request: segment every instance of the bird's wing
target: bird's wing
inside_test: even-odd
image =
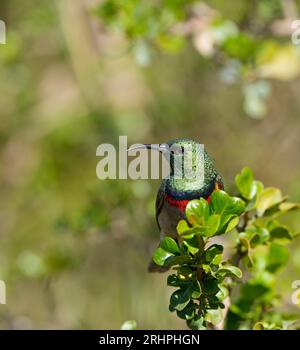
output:
[[[165,188],[164,184],[162,184],[159,189],[157,194],[156,201],[156,221],[160,231],[161,229],[161,228],[158,221],[158,218],[164,204],[165,195],[164,186]]]

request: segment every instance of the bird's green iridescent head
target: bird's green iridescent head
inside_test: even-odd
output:
[[[171,173],[170,178],[166,180],[167,191],[171,192],[174,196],[178,198],[182,197],[186,198],[190,196],[192,199],[196,196],[207,197],[212,193],[215,188],[224,188],[223,179],[216,169],[213,161],[205,150],[203,145],[191,139],[178,139],[167,142],[167,144],[171,151],[169,154]],[[179,172],[179,176],[175,175]],[[166,153],[165,156],[169,157]]]
[[[173,140],[166,143],[157,145],[145,144],[144,147],[156,150],[162,153],[170,163],[170,176],[163,180],[163,184],[168,192],[176,198],[184,198],[207,197],[211,194],[216,187],[223,188],[223,181],[221,176],[216,169],[213,161],[205,150],[203,145],[191,139],[186,138]]]

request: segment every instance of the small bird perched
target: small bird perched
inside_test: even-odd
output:
[[[213,191],[224,188],[222,177],[215,168],[214,163],[205,150],[201,157],[198,153],[203,150],[200,144],[190,139],[176,139],[165,144],[157,145],[145,144],[134,148],[143,148],[154,149],[164,154],[170,162],[170,176],[162,180],[161,184],[158,191],[156,201],[156,219],[160,232],[160,239],[167,235],[177,240],[178,236],[176,228],[178,223],[181,219],[185,219],[185,209],[189,201],[193,199],[198,199],[201,197],[209,201]],[[158,266],[151,260],[148,269],[151,272],[162,272],[168,269]],[[176,176],[176,168],[182,167],[182,164],[191,164],[191,169],[184,169],[181,177]],[[194,169],[198,165],[201,173],[196,173],[196,177],[191,176],[190,171]],[[195,162],[202,162],[196,165]]]

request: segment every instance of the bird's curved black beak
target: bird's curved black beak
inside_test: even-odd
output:
[[[128,152],[135,150],[143,149],[147,149],[154,150],[158,151],[162,153],[170,153],[170,150],[168,145],[166,144],[135,144],[130,147],[129,148],[127,151]]]

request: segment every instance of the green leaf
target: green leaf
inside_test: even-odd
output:
[[[122,330],[136,330],[137,328],[137,324],[135,320],[129,320],[127,321],[126,321],[122,324],[121,329]]]
[[[274,323],[260,322],[258,322],[253,326],[253,330],[278,330],[283,329],[279,327]]]
[[[283,212],[285,212],[293,210],[300,209],[300,203],[294,203],[288,202],[284,202],[279,205],[279,210]]]
[[[270,187],[265,189],[258,195],[256,204],[257,212],[258,216],[263,216],[266,210],[272,207],[277,204],[281,203],[283,201],[283,197],[281,191],[276,188]]]
[[[192,253],[190,254],[195,255],[199,250],[199,243],[197,237],[193,236],[195,237],[189,239],[185,239],[183,243],[187,248],[189,253]]]
[[[175,240],[170,237],[164,237],[160,243],[160,247],[167,252],[173,254],[173,255],[181,253],[180,252],[179,248]]]
[[[167,281],[167,285],[170,286],[176,287],[180,286],[177,284],[181,282],[178,278],[176,274],[172,274],[168,276]]]
[[[211,197],[211,205],[213,212],[222,215],[233,215],[231,214],[239,215],[243,212],[245,205],[244,200],[243,202],[240,198],[234,197],[230,197],[225,191],[219,190],[218,191],[214,191]]]
[[[184,220],[180,220],[177,225],[177,231],[179,235],[184,237],[185,239],[189,239],[193,238],[196,233],[198,232],[197,227],[192,227],[194,228],[189,227],[187,222]]]
[[[168,276],[167,281],[167,285],[172,287],[176,287],[187,288],[189,286],[190,282],[189,280],[180,279],[176,274],[172,274]]]
[[[174,255],[167,252],[163,249],[160,247],[154,251],[153,258],[152,258],[156,265],[157,264],[159,266],[164,266],[167,259],[173,256]]]
[[[238,224],[239,222],[239,218],[240,220],[239,216],[235,215],[233,215],[231,219],[228,222],[226,226],[225,233],[229,232],[235,228]]]
[[[188,287],[188,288],[184,290],[180,289],[176,291],[171,295],[170,300],[170,304],[175,310],[182,311],[187,305],[191,299],[192,295],[192,288]]]
[[[207,295],[216,295],[219,291],[220,289],[218,284],[218,280],[216,278],[212,277],[206,279],[204,285],[203,284],[204,293]]]
[[[152,258],[155,263],[160,266],[169,266],[186,263],[187,262],[191,260],[191,258],[187,255],[174,255],[176,254],[180,254],[180,251],[178,246],[175,240],[170,237],[164,237],[160,243],[160,247],[155,250]]]
[[[222,255],[218,255],[212,260],[211,264],[217,266],[221,263],[222,259]]]
[[[253,187],[251,191],[254,191],[252,192],[256,194],[254,195],[246,206],[245,211],[247,212],[252,210],[256,208],[256,200],[258,195],[263,191],[264,187],[263,183],[259,181],[253,181]]]
[[[258,180],[254,181],[254,185],[256,189],[255,192],[257,197],[264,189],[264,184],[260,181],[256,181]]]
[[[182,310],[177,310],[177,315],[178,317],[186,320],[190,320],[194,318],[195,314],[196,304],[194,302],[190,301],[186,307]]]
[[[210,265],[205,264],[201,264],[203,265],[201,266],[205,273],[207,274],[211,274],[212,270],[211,272],[211,268]]]
[[[202,293],[200,282],[198,280],[194,280],[196,281],[193,281],[192,286],[192,298],[195,298],[196,299],[200,297]]]
[[[224,191],[219,190],[212,193],[211,197],[211,201],[210,205],[214,214],[220,214],[221,218],[220,228],[227,224],[233,217],[233,215],[239,216],[245,209],[245,205],[244,201],[239,198],[235,197],[231,197]]]
[[[201,198],[199,200],[197,199],[192,200],[187,204],[186,211],[186,216],[190,224],[195,225],[203,225],[208,218],[209,216],[209,205],[208,203],[205,199]]]
[[[178,256],[171,255],[165,260],[164,265],[165,266],[169,266],[180,265],[193,262],[192,261],[192,258],[187,255],[182,255]]]
[[[271,272],[274,273],[279,269],[284,266],[287,262],[289,257],[289,253],[288,249],[284,246],[277,244],[273,243],[270,247],[269,253],[267,257],[267,264],[266,269]]]
[[[279,221],[275,219],[270,219],[272,220],[268,220],[266,224],[266,228],[270,231],[271,231],[275,228],[282,225],[280,223]]]
[[[210,263],[213,264],[218,265],[221,261],[223,250],[223,246],[217,244],[213,244],[213,245],[206,249],[205,254],[205,261],[210,264]]]
[[[185,220],[180,220],[177,225],[177,231],[179,235],[181,235],[190,234],[188,233],[192,230],[191,229],[188,224]]]
[[[203,231],[204,236],[209,237],[211,237],[217,232],[220,225],[221,219],[220,215],[216,214],[214,214],[210,216],[209,217]]]
[[[251,248],[249,240],[244,237],[240,237],[239,239],[240,245],[241,243],[242,252],[248,252],[250,249]]]
[[[217,275],[223,277],[233,277],[242,278],[242,272],[238,267],[234,266],[223,266],[217,271]]]
[[[220,290],[216,295],[216,296],[221,303],[223,301],[228,297],[229,293],[229,292],[227,288],[223,286],[220,286]]]
[[[187,266],[183,265],[185,266],[180,266],[180,268],[178,270],[178,278],[182,280],[191,279],[193,275],[193,272],[191,268]]]
[[[214,309],[215,310],[219,308],[224,309],[225,306],[224,305],[219,299],[217,295],[221,295],[219,293],[221,292],[219,292],[215,295],[211,296],[207,298],[208,300],[209,307],[210,309]]]
[[[264,324],[262,322],[258,322],[253,326],[253,330],[265,330]]]
[[[206,309],[205,320],[208,322],[214,325],[216,325],[220,323],[222,321],[223,317],[222,310],[220,309],[208,309],[207,311]]]
[[[283,226],[278,226],[271,230],[270,235],[271,239],[274,240],[279,241],[277,240],[284,241],[288,241],[292,240],[292,237],[287,227]]]
[[[249,253],[249,251],[247,254],[243,255],[242,259],[243,265],[250,269],[251,268],[252,268],[254,263],[253,262],[252,256]]]
[[[258,227],[252,227],[248,229],[247,230],[248,235],[251,231],[252,232],[252,236],[250,242],[251,247],[254,247],[259,244],[263,244],[269,240],[270,236],[270,234],[268,230],[264,228]]]
[[[247,167],[244,167],[241,172],[240,174],[236,175],[235,180],[236,185],[238,189],[244,198],[251,200],[255,194],[255,193],[252,188],[256,189],[253,185],[253,174],[251,169]]]
[[[187,322],[187,323],[189,327],[190,328],[194,330],[202,330],[207,329],[203,326],[204,320],[203,316],[196,315],[193,319],[192,319]]]

